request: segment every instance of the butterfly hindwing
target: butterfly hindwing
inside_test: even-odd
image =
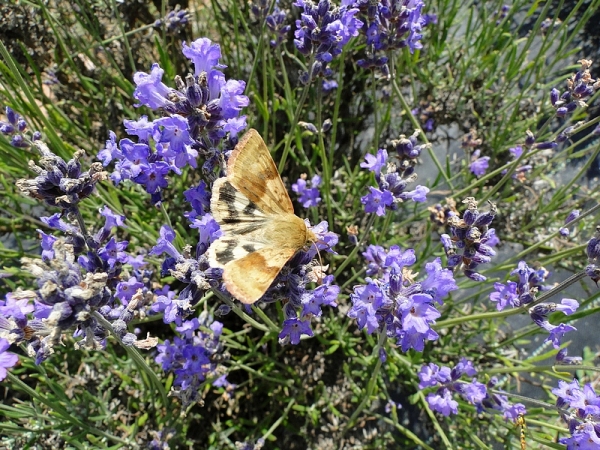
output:
[[[225,265],[223,275],[226,289],[236,298],[242,302],[250,305],[260,299],[271,285],[283,267],[287,262],[295,253],[295,249],[291,248],[281,248],[273,246],[268,246],[247,254],[247,255],[241,258],[232,260]]]
[[[235,236],[228,235],[222,237],[210,246],[207,255],[212,266],[215,267],[223,268],[231,261],[245,257],[249,254],[265,247],[264,243],[258,242],[254,240],[248,240]]]

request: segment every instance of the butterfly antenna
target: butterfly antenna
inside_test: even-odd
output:
[[[320,267],[323,267],[323,262],[321,257],[320,250],[317,245],[318,242],[323,242],[321,241],[317,241],[313,242],[313,246],[314,245],[317,252],[318,257],[319,261]],[[322,270],[319,270],[319,273],[317,283],[319,285],[321,285],[323,280],[322,275]]]

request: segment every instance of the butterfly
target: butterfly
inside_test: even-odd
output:
[[[300,250],[317,241],[316,235],[309,229],[304,221],[294,214],[293,205],[265,142],[256,130],[250,129],[237,144],[227,163],[227,176],[216,180],[213,186],[210,211],[224,234],[212,243],[207,252],[209,264],[213,267],[222,268],[225,287],[231,295],[246,304],[253,304],[262,297],[287,262]]]

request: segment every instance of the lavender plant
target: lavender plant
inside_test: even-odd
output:
[[[11,40],[0,39],[1,102],[7,107],[0,123],[1,228],[0,379],[7,392],[0,410],[1,446],[49,448],[388,448],[600,448],[595,336],[585,336],[597,313],[600,247],[596,223],[599,195],[592,179],[581,181],[598,156],[599,119],[593,116],[600,84],[592,57],[568,48],[600,4],[596,1],[559,22],[549,8],[520,2],[505,6],[405,1],[321,0],[240,2],[229,0],[158,10],[152,5],[81,5],[82,14],[37,0],[32,11],[48,20],[38,46],[50,38],[59,42],[65,54],[20,56]],[[251,127],[261,131],[300,215],[317,239],[290,259],[259,302],[245,306],[229,292],[218,267],[212,267],[206,251],[223,233],[213,216],[215,180],[226,175],[228,159],[243,133]],[[526,12],[536,20],[523,25],[519,18]],[[26,49],[29,43],[23,32],[17,42]]]

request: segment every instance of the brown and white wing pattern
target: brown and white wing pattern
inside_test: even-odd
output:
[[[307,230],[303,221],[294,215],[292,203],[264,141],[255,130],[249,130],[241,139],[229,159],[227,177],[215,180],[211,201],[211,212],[223,231],[223,236],[209,247],[207,254],[211,266],[222,268],[225,287],[231,294],[242,302],[252,304],[262,297],[286,263],[306,242]]]

